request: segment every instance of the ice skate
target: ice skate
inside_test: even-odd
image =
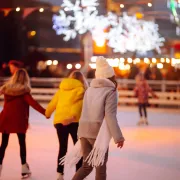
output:
[[[144,118],[144,123],[145,125],[149,125],[149,123],[147,119],[148,118]]]
[[[137,123],[138,126],[145,124],[144,123],[143,119],[141,117],[140,119]]]
[[[0,177],[1,175],[2,169],[2,165],[0,165]]]
[[[23,165],[22,164],[22,169],[21,176],[22,174],[22,179],[27,178],[31,175],[31,172],[28,164],[27,163]]]
[[[57,180],[64,180],[63,175],[61,173],[57,173]]]

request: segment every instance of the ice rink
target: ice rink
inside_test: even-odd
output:
[[[180,110],[156,109],[149,109],[149,119],[150,125],[147,127],[137,127],[136,123],[138,120],[138,113],[136,108],[119,108],[118,113],[118,120],[126,140],[124,147],[122,150],[116,148],[115,144],[111,140],[107,172],[108,176],[107,180],[180,180]],[[55,130],[52,124],[52,120],[47,120],[41,115],[32,110],[31,109],[30,122],[30,128],[27,134],[27,159],[33,174],[29,179],[34,180],[56,180],[56,161],[57,157],[58,143]],[[12,134],[9,143],[4,161],[1,179],[4,180],[17,180],[21,179],[21,167],[20,162],[18,141],[16,135]],[[71,180],[74,173],[75,169],[70,169],[66,166],[65,171],[65,180]],[[86,180],[94,180],[94,172]],[[69,145],[70,150],[72,146],[72,142],[70,138]]]

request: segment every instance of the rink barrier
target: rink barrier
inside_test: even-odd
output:
[[[171,106],[180,107],[180,93],[178,92],[154,92],[157,94],[158,98],[156,99],[149,96],[149,104],[153,105],[166,106]],[[32,88],[32,92],[31,90],[32,95],[38,102],[47,103],[51,101],[53,96],[57,91],[59,89],[55,88],[53,89],[51,88]],[[134,97],[134,92],[129,90],[119,90],[119,97],[118,104],[121,105],[134,105],[138,103],[138,101],[136,97]],[[1,96],[0,99],[1,102],[3,102],[3,96]]]
[[[149,80],[148,82],[150,86],[151,86],[154,91],[169,92],[173,91],[174,92],[180,92],[180,81],[175,81],[157,80]],[[31,78],[31,83],[32,87],[37,88],[58,88],[60,83],[62,79],[60,78]],[[127,79],[117,79],[119,89],[124,90],[132,90],[134,87],[136,83],[136,81],[135,80]],[[0,81],[0,85],[4,84],[5,80],[6,82],[8,78],[2,78],[1,76]],[[88,82],[91,82],[92,79],[88,79]]]

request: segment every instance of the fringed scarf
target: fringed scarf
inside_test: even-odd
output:
[[[112,137],[108,128],[106,121],[104,120],[102,124],[92,150],[88,156],[85,161],[90,165],[93,167],[96,167],[104,164],[105,155],[108,149],[110,141]],[[60,165],[68,165],[71,167],[77,164],[82,157],[82,153],[80,140],[78,140],[78,141],[70,152],[67,152],[67,153],[64,157],[60,159]]]

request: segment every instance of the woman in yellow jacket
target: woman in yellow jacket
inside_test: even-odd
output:
[[[51,101],[47,107],[46,112],[46,116],[48,119],[55,110],[54,123],[54,125],[57,131],[58,138],[59,142],[59,149],[57,169],[57,180],[63,180],[64,169],[64,165],[59,165],[60,159],[61,158],[65,155],[67,151],[68,139],[69,134],[70,134],[73,140],[74,144],[76,143],[78,138],[77,137],[78,123],[81,115],[83,99],[85,91],[87,87],[88,86],[84,77],[82,73],[78,71],[73,71],[69,77],[69,78],[64,79],[60,84],[59,89],[56,93]],[[81,161],[77,164],[76,169],[76,171],[81,167],[82,163],[82,161]]]

